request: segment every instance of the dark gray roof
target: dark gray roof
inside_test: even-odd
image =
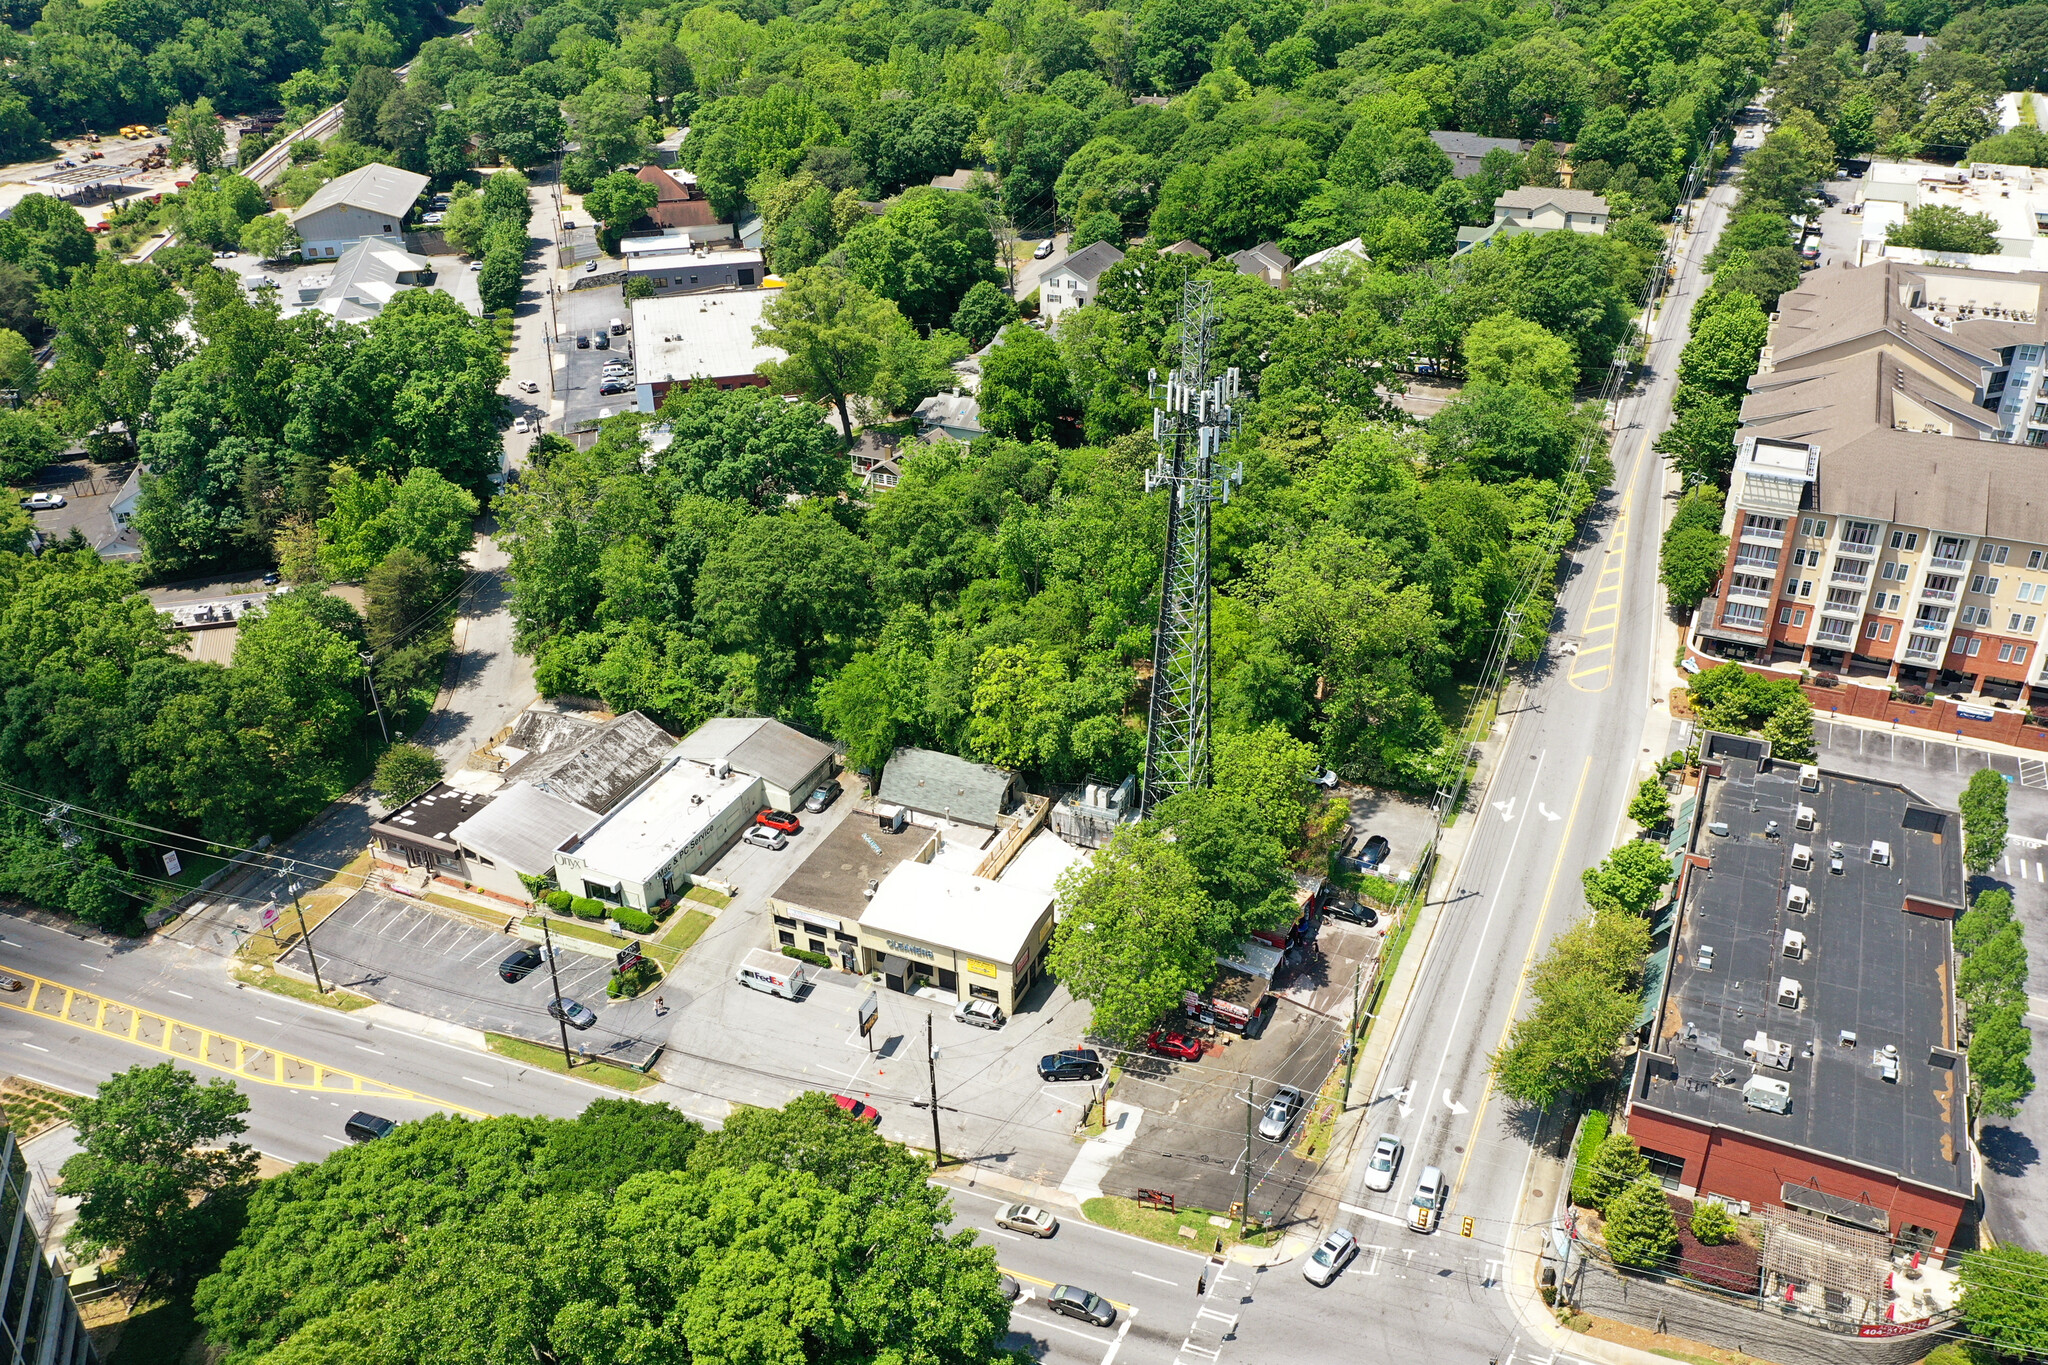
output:
[[[453,829],[452,841],[530,876],[540,876],[553,867],[555,853],[572,838],[589,831],[601,816],[521,781],[498,792],[494,800]]]
[[[723,759],[738,771],[760,777],[773,786],[788,792],[809,781],[833,756],[833,747],[774,719],[755,717],[734,717],[709,719],[681,741],[678,752],[685,758],[707,764]]]
[[[1525,144],[1516,139],[1490,137],[1459,131],[1436,130],[1427,135],[1443,151],[1454,158],[1462,156],[1480,159],[1493,150],[1501,150],[1520,155]]]
[[[885,769],[879,793],[880,801],[993,828],[1006,804],[1017,777],[1012,772],[933,751],[904,747],[896,749]]]
[[[603,815],[655,772],[677,742],[637,710],[614,718],[566,742],[557,741],[554,747],[521,758],[505,771],[507,783],[526,782],[547,793]]]
[[[1109,243],[1099,241],[1089,245],[1052,268],[1059,271],[1068,272],[1091,283],[1098,279],[1110,266],[1124,259],[1124,253]]]
[[[1777,763],[1760,773],[1756,759],[1729,755],[1721,779],[1709,779],[1694,852],[1711,858],[1710,873],[1694,869],[1688,878],[1665,994],[1633,1083],[1632,1104],[1858,1165],[1951,1194],[1968,1194],[1973,1182],[1966,1118],[1967,1067],[1956,1051],[1949,920],[1903,909],[1908,897],[1954,908],[1963,897],[1959,816],[1932,807],[1903,787],[1826,773],[1819,792],[1799,792],[1797,766]],[[1781,1114],[1749,1107],[1742,1092],[1752,1073],[1790,1085],[1791,1111]],[[1760,1033],[1789,1047],[1790,1069],[1755,1065],[1743,1047]],[[1898,1080],[1883,1080],[1876,1062],[1886,1044],[1897,1047]],[[1797,980],[1802,992],[1797,1010],[1777,1004],[1781,978]],[[1789,885],[1806,886],[1813,907],[1802,913],[1786,908]],[[1804,871],[1790,868],[1794,844],[1810,846],[1816,865]],[[1795,829],[1795,810],[1803,803],[1817,812],[1814,830]],[[1805,935],[1802,957],[1783,954],[1787,930]],[[1890,844],[1891,866],[1870,862],[1873,841]],[[1828,871],[1830,843],[1841,844],[1843,874]],[[1763,835],[1770,820],[1780,823],[1779,838]],[[1707,831],[1717,821],[1728,825],[1726,837]],[[1844,1030],[1856,1035],[1853,1048],[1839,1042]]]
[[[388,832],[404,837],[452,845],[451,832],[466,819],[492,802],[493,795],[459,791],[438,782],[431,789],[387,815],[373,827],[379,832]]]
[[[776,888],[772,900],[852,922],[859,919],[867,903],[866,891],[870,882],[878,882],[898,864],[917,855],[935,837],[932,829],[909,824],[900,832],[891,832],[865,808],[851,811]]]

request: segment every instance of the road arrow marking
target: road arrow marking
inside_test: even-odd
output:
[[[1456,1101],[1452,1096],[1450,1091],[1447,1087],[1443,1093],[1443,1101],[1446,1106],[1455,1115],[1462,1115],[1470,1111],[1466,1107]]]
[[[1561,813],[1551,812],[1547,808],[1540,800],[1538,804],[1539,813],[1548,821],[1555,821],[1561,818]]]
[[[1513,817],[1513,810],[1518,798],[1511,796],[1506,802],[1493,802],[1494,807],[1501,812],[1504,821],[1511,821]]]

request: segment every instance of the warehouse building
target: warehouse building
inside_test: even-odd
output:
[[[428,177],[380,163],[372,163],[326,182],[293,214],[290,222],[302,241],[303,254],[308,258],[336,258],[358,243],[370,238],[400,245],[405,217],[429,183]]]

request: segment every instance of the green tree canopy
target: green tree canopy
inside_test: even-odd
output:
[[[1909,208],[1903,220],[1886,226],[1886,240],[1889,245],[1950,253],[1997,254],[2000,249],[1995,221],[1990,215],[1970,213],[1958,206],[1929,203]]]

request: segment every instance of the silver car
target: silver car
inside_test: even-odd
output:
[[[1304,1104],[1304,1098],[1300,1091],[1290,1086],[1283,1086],[1276,1093],[1266,1108],[1258,1129],[1260,1136],[1266,1140],[1277,1142],[1284,1139]]]
[[[976,998],[963,1001],[955,1008],[954,1018],[959,1022],[991,1030],[1000,1029],[1006,1021],[1005,1013],[993,1002]]]
[[[1057,1218],[1048,1211],[1028,1204],[1012,1203],[998,1209],[994,1220],[999,1227],[1043,1239],[1051,1237],[1057,1232],[1059,1225]]]
[[[1303,1273],[1307,1281],[1318,1286],[1327,1286],[1357,1253],[1358,1244],[1352,1232],[1339,1228],[1331,1231],[1304,1264]]]
[[[1364,1182],[1367,1188],[1377,1191],[1387,1191],[1391,1189],[1403,1154],[1403,1146],[1399,1139],[1392,1134],[1384,1134],[1379,1137],[1367,1164]]]

